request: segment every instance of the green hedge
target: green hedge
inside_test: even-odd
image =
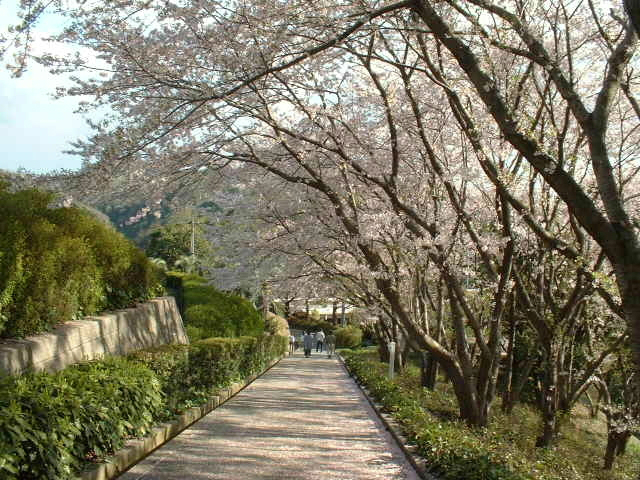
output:
[[[353,349],[361,346],[363,337],[363,333],[361,329],[357,327],[353,326],[345,326],[335,330],[336,342],[336,346],[340,348],[349,348]]]
[[[176,292],[183,309],[183,316],[188,333],[191,340],[213,337],[233,337],[261,335],[264,331],[264,323],[260,314],[248,300],[240,296],[219,291],[206,283],[206,279],[197,275],[169,272],[167,276],[167,286]]]
[[[500,456],[485,443],[470,434],[469,429],[462,423],[438,419],[425,410],[409,391],[405,390],[402,386],[388,379],[385,374],[385,365],[367,359],[363,353],[343,351],[348,369],[358,382],[366,386],[372,395],[398,420],[409,439],[417,445],[420,455],[426,459],[432,473],[443,479],[458,480],[531,480],[536,477],[513,471],[509,466],[502,462]]]
[[[112,228],[79,208],[49,208],[53,195],[35,190],[25,190],[12,193],[0,181],[0,299],[0,337],[20,337],[49,330],[53,325],[102,310],[126,307],[139,300],[143,300],[162,292],[160,275],[139,249]]]
[[[127,358],[116,358],[76,365],[55,374],[40,373],[0,379],[0,479],[71,479],[88,461],[102,459],[122,446],[126,438],[145,435],[154,424],[168,419],[187,408],[200,403],[214,390],[263,371],[269,362],[286,351],[287,339],[283,337],[263,336],[258,338],[210,339],[192,345],[168,346],[134,353]]]
[[[129,358],[144,364],[156,374],[160,382],[162,390],[166,398],[164,417],[169,417],[203,401],[207,398],[212,389],[225,386],[263,370],[272,359],[283,354],[288,346],[288,338],[270,335],[264,335],[257,337],[223,338],[211,338],[188,345],[169,345],[130,354]]]

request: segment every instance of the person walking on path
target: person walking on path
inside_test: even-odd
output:
[[[311,352],[313,341],[313,337],[309,332],[305,332],[303,339],[305,357],[309,357],[311,356]]]
[[[334,334],[330,333],[330,334],[326,336],[326,345],[327,355],[330,359],[335,352],[335,348],[336,338]]]
[[[292,334],[290,334],[289,339],[289,351],[292,356],[295,350],[295,336]]]
[[[324,344],[325,336],[325,335],[321,328],[316,334],[315,338],[316,340],[316,352],[322,352]]]

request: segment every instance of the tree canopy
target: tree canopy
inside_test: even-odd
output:
[[[542,446],[553,442],[559,412],[567,411],[604,368],[605,360],[628,341],[633,350],[636,379],[640,377],[640,268],[638,171],[639,121],[636,11],[634,2],[607,3],[575,0],[483,0],[322,2],[253,0],[249,2],[151,1],[124,0],[113,4],[87,2],[60,11],[70,22],[57,39],[78,46],[78,56],[41,55],[38,60],[56,71],[82,72],[73,86],[60,94],[93,96],[87,108],[108,105],[112,113],[95,127],[94,137],[76,142],[75,150],[87,160],[86,177],[124,175],[155,191],[172,188],[178,179],[202,187],[220,174],[252,199],[260,228],[254,245],[300,260],[297,270],[333,280],[343,292],[379,314],[378,335],[401,342],[400,356],[410,349],[428,352],[446,372],[458,397],[461,416],[471,424],[485,425],[497,392],[503,353],[508,357],[506,393],[517,391],[517,362],[532,362],[543,372],[540,396],[544,424],[539,441]],[[527,330],[541,352],[526,359],[517,332]]]

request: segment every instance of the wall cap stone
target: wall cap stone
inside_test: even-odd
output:
[[[100,315],[88,316],[81,320],[67,322],[56,327],[50,332],[26,337],[22,339],[0,339],[0,371],[12,375],[17,375],[30,370],[56,372],[74,363],[101,358],[108,355],[123,355],[133,351],[168,344],[180,344],[189,343],[175,299],[169,296],[152,299],[133,308],[105,312]]]

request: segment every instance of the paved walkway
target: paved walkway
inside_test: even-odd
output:
[[[315,354],[308,360],[298,351],[294,356],[284,359],[264,375],[222,406],[210,413],[121,476],[120,480],[183,480],[187,479],[252,480],[415,480],[419,478],[385,430],[353,381],[336,359],[327,359],[325,355]]]

